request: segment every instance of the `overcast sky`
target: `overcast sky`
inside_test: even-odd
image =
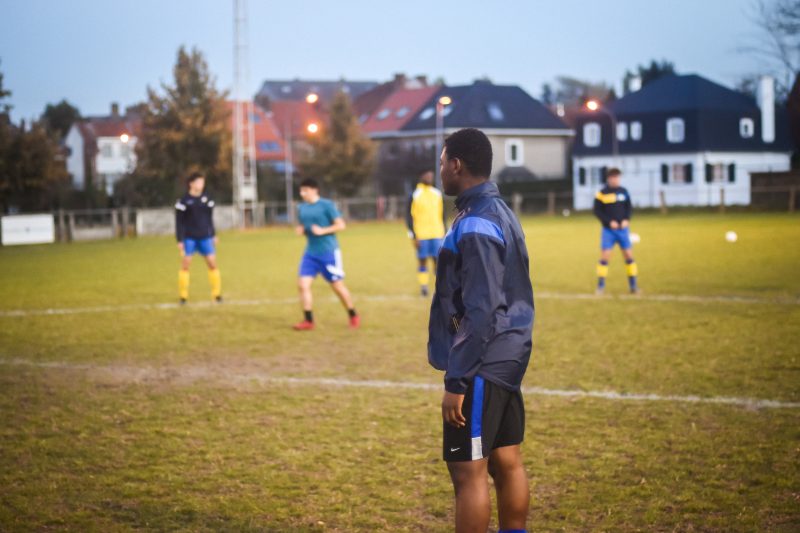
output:
[[[749,16],[753,0],[621,0],[590,1],[570,0],[465,0],[453,1],[407,0],[271,1],[249,0],[250,93],[254,94],[263,79],[322,79],[387,80],[397,72],[442,77],[450,84],[463,84],[485,75],[496,83],[518,84],[538,98],[542,84],[562,74],[619,85],[623,72],[653,58],[673,61],[679,73],[697,73],[731,86],[743,75],[761,72],[758,60],[740,49],[757,34]],[[4,86],[11,90],[14,119],[37,117],[47,104],[66,98],[85,115],[106,114],[112,100],[124,106],[144,100],[146,87],[169,79],[179,45],[196,46],[204,53],[221,89],[233,86],[233,0],[138,0],[134,1],[68,0],[0,0],[0,70],[4,75]]]

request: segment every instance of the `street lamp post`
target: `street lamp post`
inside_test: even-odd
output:
[[[593,112],[601,112],[608,116],[611,122],[612,158],[614,166],[619,166],[618,160],[619,152],[617,133],[617,121],[615,116],[611,111],[604,107],[596,100],[589,100],[586,104],[587,109]]]
[[[292,136],[293,117],[290,112],[284,127],[284,142],[285,146],[284,151],[285,157],[284,159],[285,197],[287,209],[287,220],[290,224],[294,224],[295,220],[295,215],[293,189],[293,155],[292,150],[293,134]],[[307,103],[313,105],[319,100],[319,96],[314,93],[309,93],[305,99]],[[319,127],[316,123],[310,123],[306,129],[308,133],[314,134],[318,131]]]
[[[448,96],[442,96],[436,101],[435,113],[436,117],[435,122],[435,178],[435,186],[441,189],[441,180],[439,159],[441,154],[443,142],[443,130],[444,108],[452,103],[452,99]]]

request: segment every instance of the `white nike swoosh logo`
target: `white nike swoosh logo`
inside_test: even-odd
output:
[[[450,451],[453,452],[457,451],[461,448],[459,447],[455,448],[450,448]]]

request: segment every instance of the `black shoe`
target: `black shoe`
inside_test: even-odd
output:
[[[180,298],[179,305],[184,306],[187,304],[187,299],[183,298]]]
[[[223,301],[223,299],[221,295],[215,298],[216,303],[222,303]]]

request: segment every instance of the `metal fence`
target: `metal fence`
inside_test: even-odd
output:
[[[160,235],[174,233],[174,209],[170,207],[150,209],[120,207],[115,209],[60,210],[53,213],[57,239],[62,242],[133,237],[139,235]],[[748,205],[730,201],[725,189],[721,189],[708,196],[707,202],[699,207],[695,204],[691,209],[710,209],[724,213],[731,208],[754,210],[773,210],[793,212],[797,210],[800,185],[784,186],[755,186],[750,189],[750,200]],[[399,220],[405,217],[407,198],[395,196],[390,197],[338,199],[337,204],[345,219],[355,221],[384,220]],[[506,201],[518,215],[554,215],[573,210],[574,200],[572,191],[551,191],[542,193],[512,194],[504,197]],[[282,202],[264,202],[257,204],[255,213],[248,220],[249,227],[288,224],[286,204]],[[215,225],[221,230],[238,227],[233,206],[216,206],[215,211]],[[654,208],[667,214],[672,208],[689,209],[679,196],[659,191]]]

